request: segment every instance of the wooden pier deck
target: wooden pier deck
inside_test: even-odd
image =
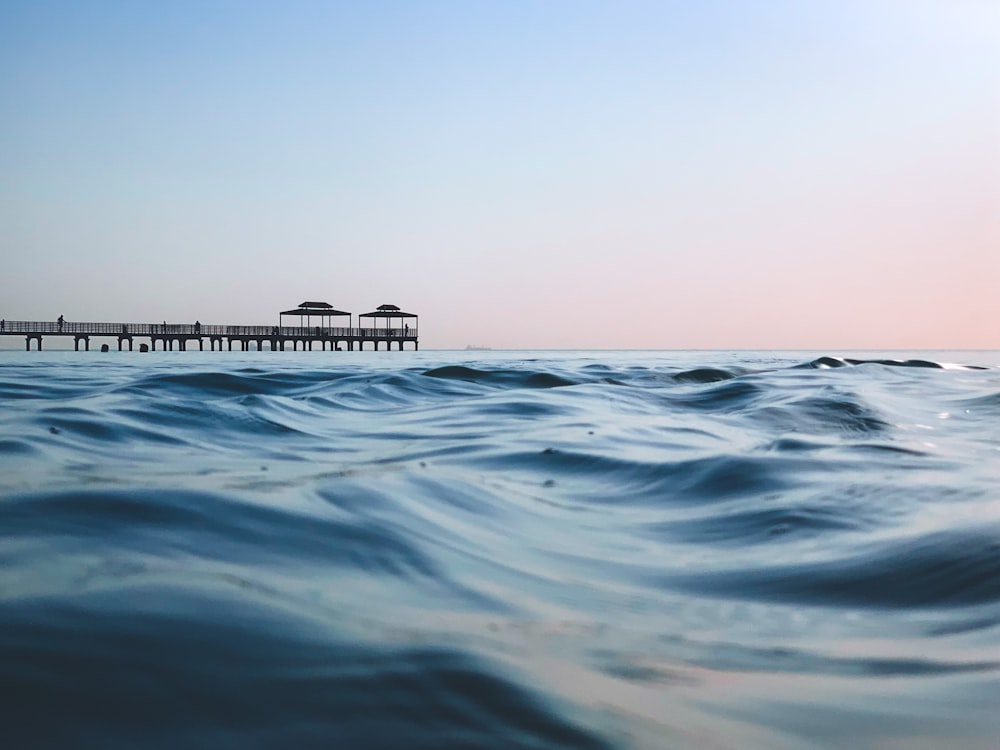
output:
[[[414,351],[419,348],[416,326],[411,330],[407,323],[400,327],[370,328],[316,326],[259,326],[158,323],[42,322],[4,320],[0,329],[0,336],[24,336],[26,350],[31,351],[33,341],[39,351],[43,346],[43,337],[73,338],[75,350],[90,350],[90,338],[106,338],[117,340],[118,349],[132,351],[135,339],[148,339],[148,344],[140,342],[140,350],[175,350],[185,351],[189,344],[197,343],[199,350],[204,350],[206,340],[211,351],[233,350],[235,342],[238,350],[245,351],[270,349],[284,351],[290,343],[292,350],[312,350],[317,346],[322,350],[363,350],[369,342],[376,351],[383,344],[387,352],[395,344],[401,352],[406,344],[412,344]]]

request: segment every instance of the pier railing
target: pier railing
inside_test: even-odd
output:
[[[37,321],[17,321],[5,320],[0,328],[0,334],[87,336],[110,336],[127,337],[138,336],[161,337],[217,337],[290,338],[415,339],[418,335],[416,329],[400,328],[358,328],[315,326],[247,326],[203,324],[75,322]]]

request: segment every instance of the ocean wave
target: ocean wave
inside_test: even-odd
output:
[[[531,388],[552,388],[573,385],[577,382],[551,372],[541,371],[527,371],[519,369],[500,370],[479,370],[474,368],[462,366],[446,366],[432,369],[422,373],[427,377],[470,381],[495,386]]]
[[[456,649],[376,646],[339,637],[320,621],[277,606],[244,589],[223,591],[149,585],[75,597],[70,601],[30,600],[0,609],[0,655],[5,679],[19,687],[5,696],[4,738],[19,747],[79,746],[83,738],[94,738],[101,747],[175,747],[179,746],[246,747],[313,747],[418,748],[457,747],[572,748],[600,750],[611,746],[498,666]]]
[[[689,576],[667,575],[660,579],[661,584],[679,587],[705,595],[782,601],[832,607],[918,608],[959,607],[1000,602],[1000,527],[974,531],[949,530],[877,546],[868,551],[862,550],[845,557],[816,562],[729,571],[710,571]]]

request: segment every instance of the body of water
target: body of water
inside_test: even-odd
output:
[[[0,365],[0,742],[7,748],[735,748],[998,748],[1000,717],[1000,352],[457,352],[167,353],[1,352]]]

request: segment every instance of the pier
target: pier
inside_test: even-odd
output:
[[[43,350],[43,338],[73,339],[75,350],[89,351],[92,338],[117,340],[117,350],[134,350],[138,338],[138,351],[186,351],[190,345],[204,351],[207,343],[209,350],[264,351],[266,343],[271,351],[300,350],[361,351],[370,343],[373,350],[397,348],[401,352],[407,343],[415,350],[419,349],[417,315],[404,312],[394,305],[381,305],[374,311],[357,315],[358,325],[354,326],[352,313],[335,310],[326,303],[304,302],[297,308],[279,313],[279,325],[224,325],[193,323],[77,322],[60,318],[55,321],[35,321],[3,320],[0,324],[0,336],[24,336],[26,351]],[[348,327],[332,326],[333,318],[349,316]],[[284,325],[286,315],[298,318],[298,325]],[[371,323],[371,327],[361,327],[362,318]],[[107,343],[100,348],[105,351],[110,348]],[[313,318],[320,324],[313,325]]]

